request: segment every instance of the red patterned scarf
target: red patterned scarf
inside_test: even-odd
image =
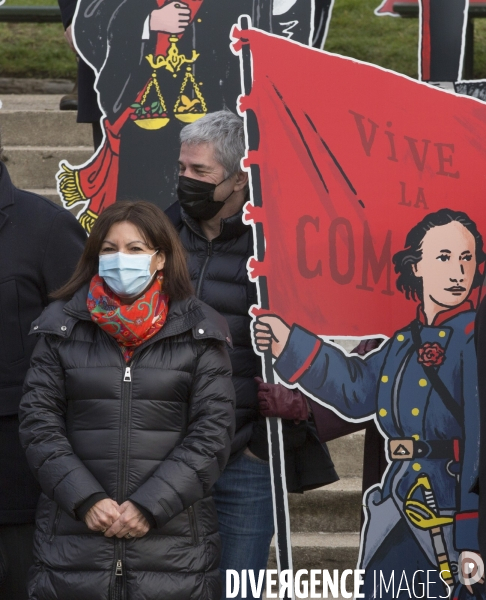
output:
[[[87,305],[92,320],[117,341],[121,348],[126,362],[129,362],[133,355],[135,348],[158,333],[163,326],[167,318],[169,297],[162,290],[163,277],[161,273],[145,293],[131,304],[123,304],[118,296],[107,286],[99,275],[95,275],[91,281],[87,299]]]

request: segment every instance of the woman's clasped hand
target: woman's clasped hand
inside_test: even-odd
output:
[[[150,525],[147,520],[137,507],[131,501],[126,501],[120,505],[114,500],[108,498],[99,501],[86,513],[85,522],[89,529],[93,531],[101,531],[107,537],[111,537],[115,536],[119,538],[143,537],[150,530]]]

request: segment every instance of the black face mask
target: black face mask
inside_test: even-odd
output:
[[[179,181],[177,191],[178,198],[181,206],[188,215],[197,220],[209,220],[215,216],[222,208],[233,192],[223,201],[215,201],[213,197],[216,187],[228,179],[227,177],[219,184],[215,184],[202,181],[184,176],[179,176]]]

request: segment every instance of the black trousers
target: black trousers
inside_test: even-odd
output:
[[[33,562],[33,537],[35,528],[35,524],[18,524],[16,525],[0,525],[0,544],[1,550],[5,557],[7,565],[7,576],[0,588],[0,596],[1,600],[28,600],[27,587],[28,571]]]

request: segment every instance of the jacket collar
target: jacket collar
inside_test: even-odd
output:
[[[90,283],[84,284],[63,307],[64,312],[80,320],[84,320],[91,321],[91,317],[87,305],[87,299]]]
[[[4,163],[0,161],[0,230],[3,226],[9,217],[3,209],[13,204],[15,200],[14,195],[15,190],[6,167]]]
[[[459,314],[463,312],[474,310],[474,306],[472,302],[467,300],[461,304],[451,309],[442,311],[436,315],[433,322],[431,326],[439,327],[444,323]],[[427,326],[427,320],[424,313],[422,303],[417,308],[417,320],[423,325]]]
[[[242,219],[243,215],[243,208],[239,212],[225,219],[221,219],[221,227],[220,234],[212,240],[213,242],[220,241],[226,241],[238,238],[250,230],[251,226],[244,223]],[[198,221],[192,218],[181,208],[181,218],[188,228],[192,230],[197,235],[207,241],[207,240]]]
[[[169,302],[169,310],[166,321],[160,332],[146,342],[153,342],[164,338],[178,335],[191,330],[195,339],[215,339],[226,342],[231,348],[232,344],[231,335],[226,320],[213,309],[195,297],[191,296],[183,300]],[[76,324],[80,321],[87,321],[92,322],[86,301],[89,288],[89,282],[80,288],[69,301],[58,301],[51,304],[47,307],[38,319],[32,323],[30,334],[50,334],[59,336],[63,338],[69,338]]]

